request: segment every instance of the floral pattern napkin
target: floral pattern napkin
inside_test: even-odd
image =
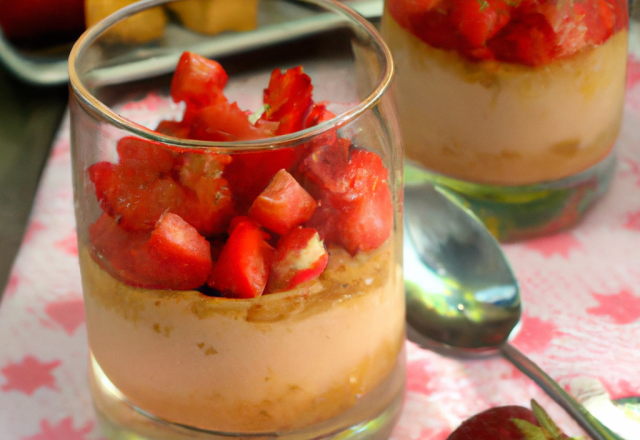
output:
[[[521,284],[525,307],[522,328],[513,343],[576,396],[583,399],[595,387],[602,387],[613,398],[640,395],[640,180],[640,59],[632,55],[629,62],[627,98],[623,125],[617,148],[620,161],[610,190],[575,228],[557,235],[503,246]],[[60,128],[40,185],[28,227],[0,306],[0,440],[104,440],[94,416],[88,386],[88,352],[77,251],[71,173],[68,115]],[[463,419],[492,406],[508,404],[528,405],[531,398],[538,400],[570,435],[583,434],[573,421],[532,382],[502,358],[462,361],[441,356],[407,342],[408,367],[407,388],[404,410],[392,437],[396,440],[443,440]],[[142,104],[130,106],[127,111],[145,113],[151,109]]]

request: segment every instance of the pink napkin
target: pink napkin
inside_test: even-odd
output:
[[[503,246],[521,284],[525,308],[522,329],[514,341],[515,345],[564,386],[579,397],[595,385],[603,385],[613,398],[640,394],[640,179],[640,62],[633,56],[629,63],[628,93],[622,130],[618,144],[619,164],[610,190],[578,227],[554,236]],[[69,121],[67,116],[59,131],[40,185],[27,231],[0,306],[0,440],[88,440],[103,439],[93,413],[88,387],[88,352],[77,256],[69,148]],[[527,405],[532,397],[546,407],[562,428],[572,435],[583,434],[573,421],[533,383],[501,358],[465,362],[440,356],[407,342],[408,364],[407,392],[402,416],[392,438],[396,440],[443,440],[463,419],[492,406],[508,404]],[[145,112],[144,108],[130,107],[130,112]]]

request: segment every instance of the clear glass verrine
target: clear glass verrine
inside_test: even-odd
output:
[[[336,1],[247,1],[230,8],[211,0],[180,1],[146,1],[121,10],[90,29],[77,43],[70,57],[72,140],[77,229],[89,342],[92,355],[92,394],[101,425],[109,438],[223,438],[231,436],[299,438],[386,438],[400,412],[404,380],[404,296],[402,286],[402,150],[389,90],[394,73],[389,51],[371,26]],[[219,73],[219,65],[229,77],[220,83],[206,79],[206,94],[196,88],[202,71]],[[230,19],[215,22],[222,13]],[[217,23],[233,23],[230,30]]]

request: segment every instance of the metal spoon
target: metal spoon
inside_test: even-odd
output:
[[[518,283],[498,243],[472,212],[455,196],[415,176],[408,167],[406,172],[404,257],[408,334],[409,339],[429,349],[460,357],[474,357],[500,354],[533,380],[552,398],[567,411],[593,440],[623,440],[619,436],[604,426],[577,401],[536,365],[508,342],[509,336],[520,321],[521,305]]]

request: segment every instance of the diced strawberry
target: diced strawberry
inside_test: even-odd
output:
[[[154,281],[144,275],[136,272],[135,268],[140,260],[145,259],[148,255],[144,245],[149,237],[149,233],[132,232],[124,230],[118,226],[115,220],[105,213],[89,228],[89,241],[94,259],[103,269],[119,280],[127,284],[137,286],[145,286]]]
[[[427,12],[436,6],[441,1],[437,0],[386,0],[385,5],[389,11],[390,15],[403,27],[407,29],[411,29],[410,17]]]
[[[237,216],[233,218],[230,222],[227,232],[230,235],[236,227],[240,224],[244,222],[249,222],[256,226],[257,227],[261,227],[261,225],[255,220],[250,217],[241,215],[242,216]]]
[[[389,189],[385,182],[380,182],[369,194],[359,197],[343,208],[338,227],[338,240],[352,255],[360,251],[366,252],[378,248],[389,238],[393,225],[393,208]]]
[[[87,170],[90,179],[95,187],[96,197],[102,209],[107,213],[112,215],[114,214],[113,209],[109,203],[112,190],[115,184],[116,166],[115,164],[104,161],[91,165]]]
[[[388,172],[379,156],[367,150],[354,149],[345,171],[333,177],[324,176],[321,181],[340,182],[332,185],[319,186],[320,196],[319,205],[313,217],[305,225],[318,228],[321,237],[330,243],[342,244],[350,253],[354,254],[359,251],[368,251],[379,247],[390,235],[393,225],[393,208],[390,191],[387,184]]]
[[[454,50],[460,47],[464,47],[466,40],[458,31],[458,27],[452,18],[450,13],[453,2],[438,2],[438,5],[423,12],[412,15],[408,19],[411,24],[411,28],[414,34],[423,41],[435,48],[450,50]]]
[[[614,12],[614,33],[622,29],[628,28],[629,24],[629,9],[627,0],[608,0],[608,2],[611,6]]]
[[[228,181],[239,213],[246,213],[253,202],[269,183],[280,169],[290,170],[299,160],[300,156],[305,153],[303,148],[282,148],[275,150],[250,153],[238,153],[232,155],[232,162],[225,168],[224,176]]]
[[[322,123],[330,120],[334,118],[336,114],[334,114],[326,108],[327,102],[321,102],[319,103],[314,103],[304,121],[303,127],[307,128],[318,125]]]
[[[128,136],[118,140],[117,149],[120,164],[127,167],[133,168],[141,172],[156,174],[167,173],[173,168],[175,154],[163,144],[145,139]]]
[[[557,42],[554,30],[544,16],[538,12],[512,19],[502,30],[486,43],[499,60],[533,66],[538,66],[547,64],[555,59],[557,52]]]
[[[220,64],[191,52],[183,52],[173,76],[171,86],[171,96],[175,102],[186,101],[187,105],[197,108],[205,107],[213,104],[221,100],[227,101],[223,94],[223,90],[228,80],[228,76]]]
[[[183,139],[187,139],[190,131],[190,124],[180,121],[162,120],[158,125],[155,130],[157,132],[165,135]]]
[[[176,214],[168,213],[161,217],[152,233],[146,245],[149,256],[148,260],[138,261],[136,270],[154,281],[153,287],[167,289],[193,289],[205,284],[212,270],[211,252],[209,243],[195,229]]]
[[[272,137],[276,135],[280,123],[276,121],[270,121],[259,119],[254,123],[255,127],[263,132],[265,138]]]
[[[121,177],[121,184],[116,187],[111,203],[120,227],[133,231],[150,231],[154,226],[163,213],[181,206],[185,197],[184,189],[171,178],[158,179],[147,185],[136,185],[131,177],[125,178]]]
[[[280,239],[277,245],[275,257],[271,270],[271,274],[266,289],[266,293],[270,293],[289,290],[300,284],[318,277],[324,270],[328,261],[328,254],[318,233],[315,229],[298,227],[290,231]]]
[[[336,117],[333,113],[326,109],[326,103],[314,103],[304,122],[304,128],[309,128],[330,120]],[[338,141],[337,129],[329,129],[327,132],[315,137],[311,142],[311,150],[328,144],[331,145]]]
[[[255,200],[249,210],[249,216],[257,221],[268,229],[281,235],[286,233],[292,228],[306,222],[312,215],[316,207],[316,202],[302,186],[285,170],[281,169],[261,194]]]
[[[302,130],[304,119],[310,108],[313,103],[312,98],[312,89],[311,80],[309,76],[303,73],[302,67],[299,66],[288,70],[283,74],[280,69],[276,69],[272,72],[268,88],[264,90],[264,96],[263,101],[268,107],[261,119],[272,121],[276,121],[280,123],[275,135],[283,135]]]
[[[275,251],[266,241],[269,235],[250,222],[241,222],[233,231],[224,247],[208,281],[209,286],[221,292],[225,297],[236,298],[253,298],[262,294],[268,280]]]
[[[229,142],[260,139],[268,137],[264,127],[258,127],[250,123],[247,115],[238,107],[237,103],[231,103],[223,101],[194,112],[190,130],[188,137],[191,139],[222,142]]]
[[[486,41],[498,32],[509,20],[508,9],[505,3],[500,0],[456,0],[451,14],[451,18],[458,28],[460,33],[466,38],[472,47],[480,47],[484,45]]]
[[[172,207],[171,211],[181,215],[183,219],[196,228],[201,235],[208,237],[225,232],[231,219],[236,213],[228,183],[222,176],[224,168],[231,162],[231,156],[208,151],[198,152],[181,153],[177,159],[175,171],[182,186],[187,190],[181,205]]]
[[[529,0],[387,0],[386,5],[392,17],[403,27],[431,46],[448,50],[455,50],[471,60],[493,59],[532,66],[539,66],[572,55],[587,46],[601,44],[617,31],[628,25],[628,7],[624,0],[563,1]]]
[[[603,43],[613,34],[615,27],[615,23],[616,17],[613,5],[605,0],[593,0],[593,1],[581,3],[575,6],[585,8],[584,19],[584,27],[586,27],[586,40],[593,45],[598,45]]]
[[[177,171],[179,182],[186,187],[196,192],[201,177],[208,177],[221,178],[225,167],[231,163],[231,156],[211,151],[204,150],[198,151],[195,150],[181,153],[175,160],[175,170]]]
[[[313,149],[309,155],[304,159],[300,167],[301,171],[312,181],[318,185],[324,190],[334,193],[343,193],[346,189],[346,182],[344,182],[343,177],[347,170],[349,159],[349,150],[351,143],[347,138],[338,138],[335,142],[325,144]],[[313,196],[319,197],[320,196],[312,192]]]
[[[360,197],[365,197],[371,195],[381,186],[386,186],[386,180],[388,176],[388,172],[379,155],[370,151],[361,149],[354,149],[351,153],[345,179],[348,185],[349,189],[346,199],[351,200]]]

